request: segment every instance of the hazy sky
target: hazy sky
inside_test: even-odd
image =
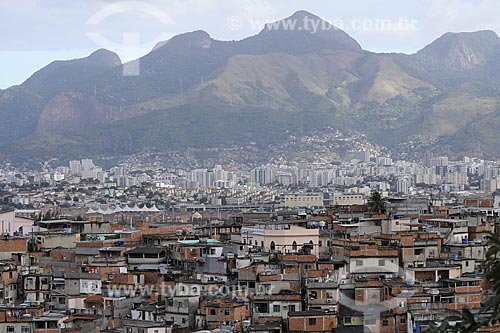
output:
[[[148,52],[158,42],[179,33],[201,29],[206,31],[214,38],[224,40],[237,40],[259,32],[264,23],[273,21],[289,16],[297,10],[303,9],[311,12],[340,27],[357,40],[364,49],[373,51],[413,53],[447,31],[470,31],[490,29],[500,33],[500,1],[496,0],[298,0],[155,0],[133,1],[95,0],[0,0],[0,29],[3,33],[0,48],[0,89],[23,82],[30,74],[54,60],[69,59],[86,56],[94,50],[103,47],[117,52],[124,61],[132,60]]]

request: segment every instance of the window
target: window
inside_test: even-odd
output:
[[[406,322],[406,317],[401,317],[400,319],[400,323],[403,324],[407,323]]]
[[[215,309],[210,309],[210,315],[216,315],[216,313]]]
[[[383,327],[384,326],[388,326],[389,324],[388,320],[386,319],[385,318],[382,322]]]
[[[316,325],[316,318],[309,318],[309,325]]]
[[[318,241],[318,247],[322,247],[322,241]]]
[[[294,252],[297,251],[297,244],[295,240],[292,245],[292,249]]]
[[[347,324],[351,324],[351,317],[345,317],[344,319],[344,323]]]
[[[385,266],[385,259],[382,259],[378,260],[378,265],[381,266]]]
[[[418,256],[419,255],[423,255],[424,253],[424,249],[414,249],[414,255]]]
[[[23,333],[27,333],[31,332],[31,328],[28,326],[22,326],[21,328],[21,332]]]
[[[466,267],[469,267],[469,261],[466,261],[465,263]]]
[[[186,318],[182,318],[182,324],[185,324],[186,322]]]
[[[227,308],[225,309],[224,310],[224,315],[229,316],[230,314],[230,310],[231,309]]]
[[[15,330],[14,326],[7,326],[6,329],[7,332],[15,332]]]
[[[270,246],[271,251],[274,251],[276,246],[275,247],[275,242],[273,241],[271,241]]]
[[[280,312],[281,310],[281,309],[280,305],[273,305],[273,312]]]
[[[295,312],[296,307],[294,306],[296,305],[289,305],[288,307],[288,311],[291,312]]]
[[[362,266],[363,265],[363,261],[361,260],[356,260],[355,262],[356,266]]]

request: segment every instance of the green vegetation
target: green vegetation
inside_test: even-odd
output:
[[[385,207],[385,202],[380,192],[378,191],[373,191],[368,199],[368,207],[371,212],[375,212],[380,214],[385,213],[386,208]]]
[[[339,129],[345,132],[362,134],[377,144],[393,148],[411,140],[437,139],[435,150],[460,154],[471,154],[481,150],[484,156],[500,157],[500,146],[493,141],[500,126],[500,116],[496,110],[500,93],[500,41],[493,32],[446,34],[414,55],[378,54],[362,51],[356,41],[340,30],[312,32],[264,29],[261,33],[238,42],[214,41],[206,32],[198,31],[177,36],[140,59],[140,76],[124,76],[119,58],[112,52],[100,50],[86,58],[53,63],[37,72],[20,86],[0,91],[0,154],[15,160],[57,157],[62,159],[106,155],[124,155],[138,152],[146,148],[167,151],[181,150],[188,147],[201,148],[244,146],[251,142],[263,147],[286,140],[290,133]],[[293,18],[299,18],[309,13],[298,11]]]

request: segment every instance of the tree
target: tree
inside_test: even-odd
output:
[[[370,196],[368,199],[368,207],[371,212],[376,212],[380,214],[384,213],[386,209],[385,208],[385,202],[380,192],[375,190],[376,191],[372,191]]]

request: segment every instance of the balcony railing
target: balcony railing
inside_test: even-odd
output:
[[[408,303],[407,306],[409,311],[425,311],[442,310],[446,310],[448,307],[450,303],[427,302],[426,302],[421,302],[417,303]]]

